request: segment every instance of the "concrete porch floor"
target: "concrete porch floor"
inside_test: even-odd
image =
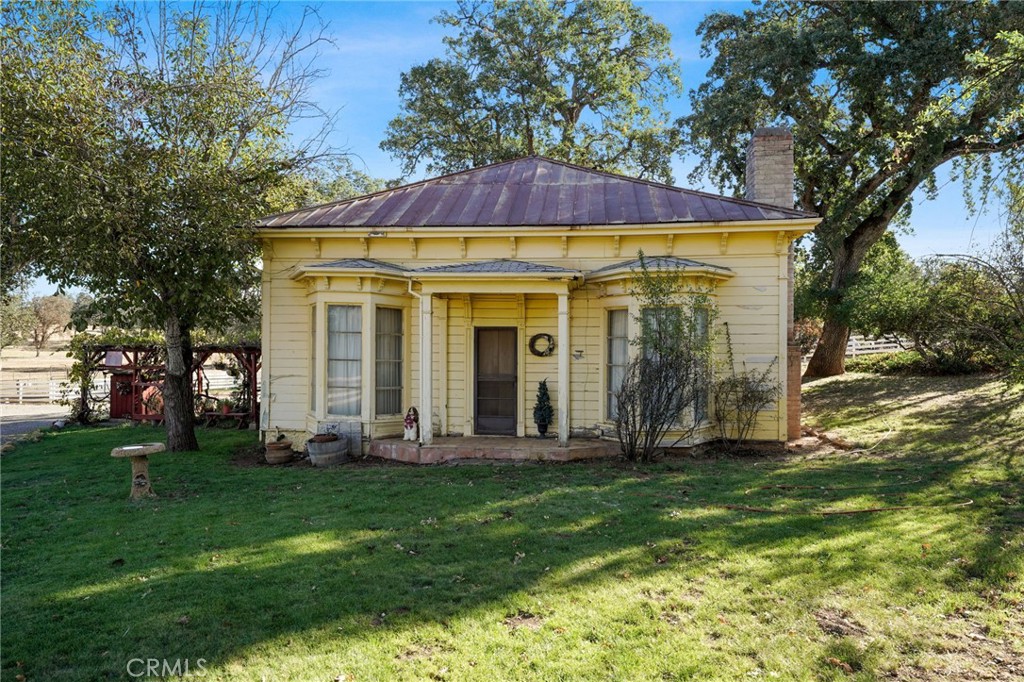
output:
[[[380,458],[416,464],[431,464],[462,460],[547,461],[569,461],[587,459],[615,457],[620,453],[619,444],[613,441],[581,438],[571,439],[566,447],[559,446],[556,438],[552,437],[546,439],[493,436],[471,436],[467,437],[438,437],[429,445],[420,447],[416,443],[395,438],[379,439],[371,441],[369,455]]]

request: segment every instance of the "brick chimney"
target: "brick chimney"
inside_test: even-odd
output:
[[[754,131],[746,150],[746,176],[745,199],[791,209],[794,205],[793,137],[789,129],[781,127],[759,128]]]
[[[773,127],[755,130],[747,147],[746,156],[746,178],[745,199],[790,209],[794,207],[794,163],[792,134],[787,128]],[[801,361],[799,348],[795,341],[793,313],[794,267],[794,244],[790,243],[788,253],[788,297],[786,374],[787,434],[789,441],[801,437]]]

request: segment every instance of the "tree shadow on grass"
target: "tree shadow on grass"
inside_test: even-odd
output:
[[[4,525],[5,626],[4,672],[27,660],[38,677],[68,673],[76,678],[123,677],[125,661],[138,657],[205,658],[210,666],[230,666],[266,646],[288,648],[312,637],[311,649],[345,650],[430,625],[446,628],[453,622],[497,609],[496,620],[535,608],[540,595],[597,592],[616,582],[634,583],[637,605],[646,586],[664,579],[677,586],[711,579],[735,582],[736,598],[775,591],[798,595],[810,608],[825,593],[854,592],[875,582],[891,600],[940,575],[953,582],[964,575],[979,588],[999,587],[1006,580],[996,572],[969,572],[998,555],[1000,562],[1016,560],[1020,546],[1000,547],[982,530],[1003,521],[1000,494],[986,481],[963,474],[977,459],[917,452],[887,457],[832,458],[813,462],[673,459],[644,470],[612,463],[511,467],[243,470],[210,453],[154,459],[155,488],[163,497],[137,505],[123,503],[125,482],[99,451],[66,455],[74,481],[42,460],[60,451],[60,437],[52,437],[33,467],[5,461]],[[921,510],[829,518],[806,513],[825,508],[900,505],[921,504]],[[946,431],[964,428],[941,413],[920,417]],[[726,505],[762,506],[796,514],[753,513],[728,509]],[[970,497],[977,505],[964,511],[935,505]],[[950,560],[969,553],[963,568],[948,570]],[[920,554],[937,537],[949,545]]]

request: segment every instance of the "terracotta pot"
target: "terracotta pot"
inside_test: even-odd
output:
[[[268,464],[280,464],[288,462],[293,459],[292,442],[289,440],[282,440],[278,441],[270,441],[265,444],[265,458]]]
[[[267,450],[265,453],[265,459],[268,464],[274,465],[283,464],[289,462],[293,459],[293,453],[289,448],[284,450]]]

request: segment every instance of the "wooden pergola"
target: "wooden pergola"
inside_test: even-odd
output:
[[[196,398],[196,417],[209,425],[225,420],[234,420],[240,429],[258,421],[259,411],[257,375],[261,367],[261,347],[257,344],[203,344],[193,348],[194,393]],[[94,369],[111,375],[111,417],[158,423],[163,420],[162,387],[166,370],[162,346],[143,344],[93,344],[86,347],[87,360]],[[214,397],[209,392],[209,383],[205,367],[208,360],[218,354],[233,357],[240,371],[236,404],[227,412],[205,410],[205,404]],[[114,353],[120,353],[120,364],[114,364]]]

